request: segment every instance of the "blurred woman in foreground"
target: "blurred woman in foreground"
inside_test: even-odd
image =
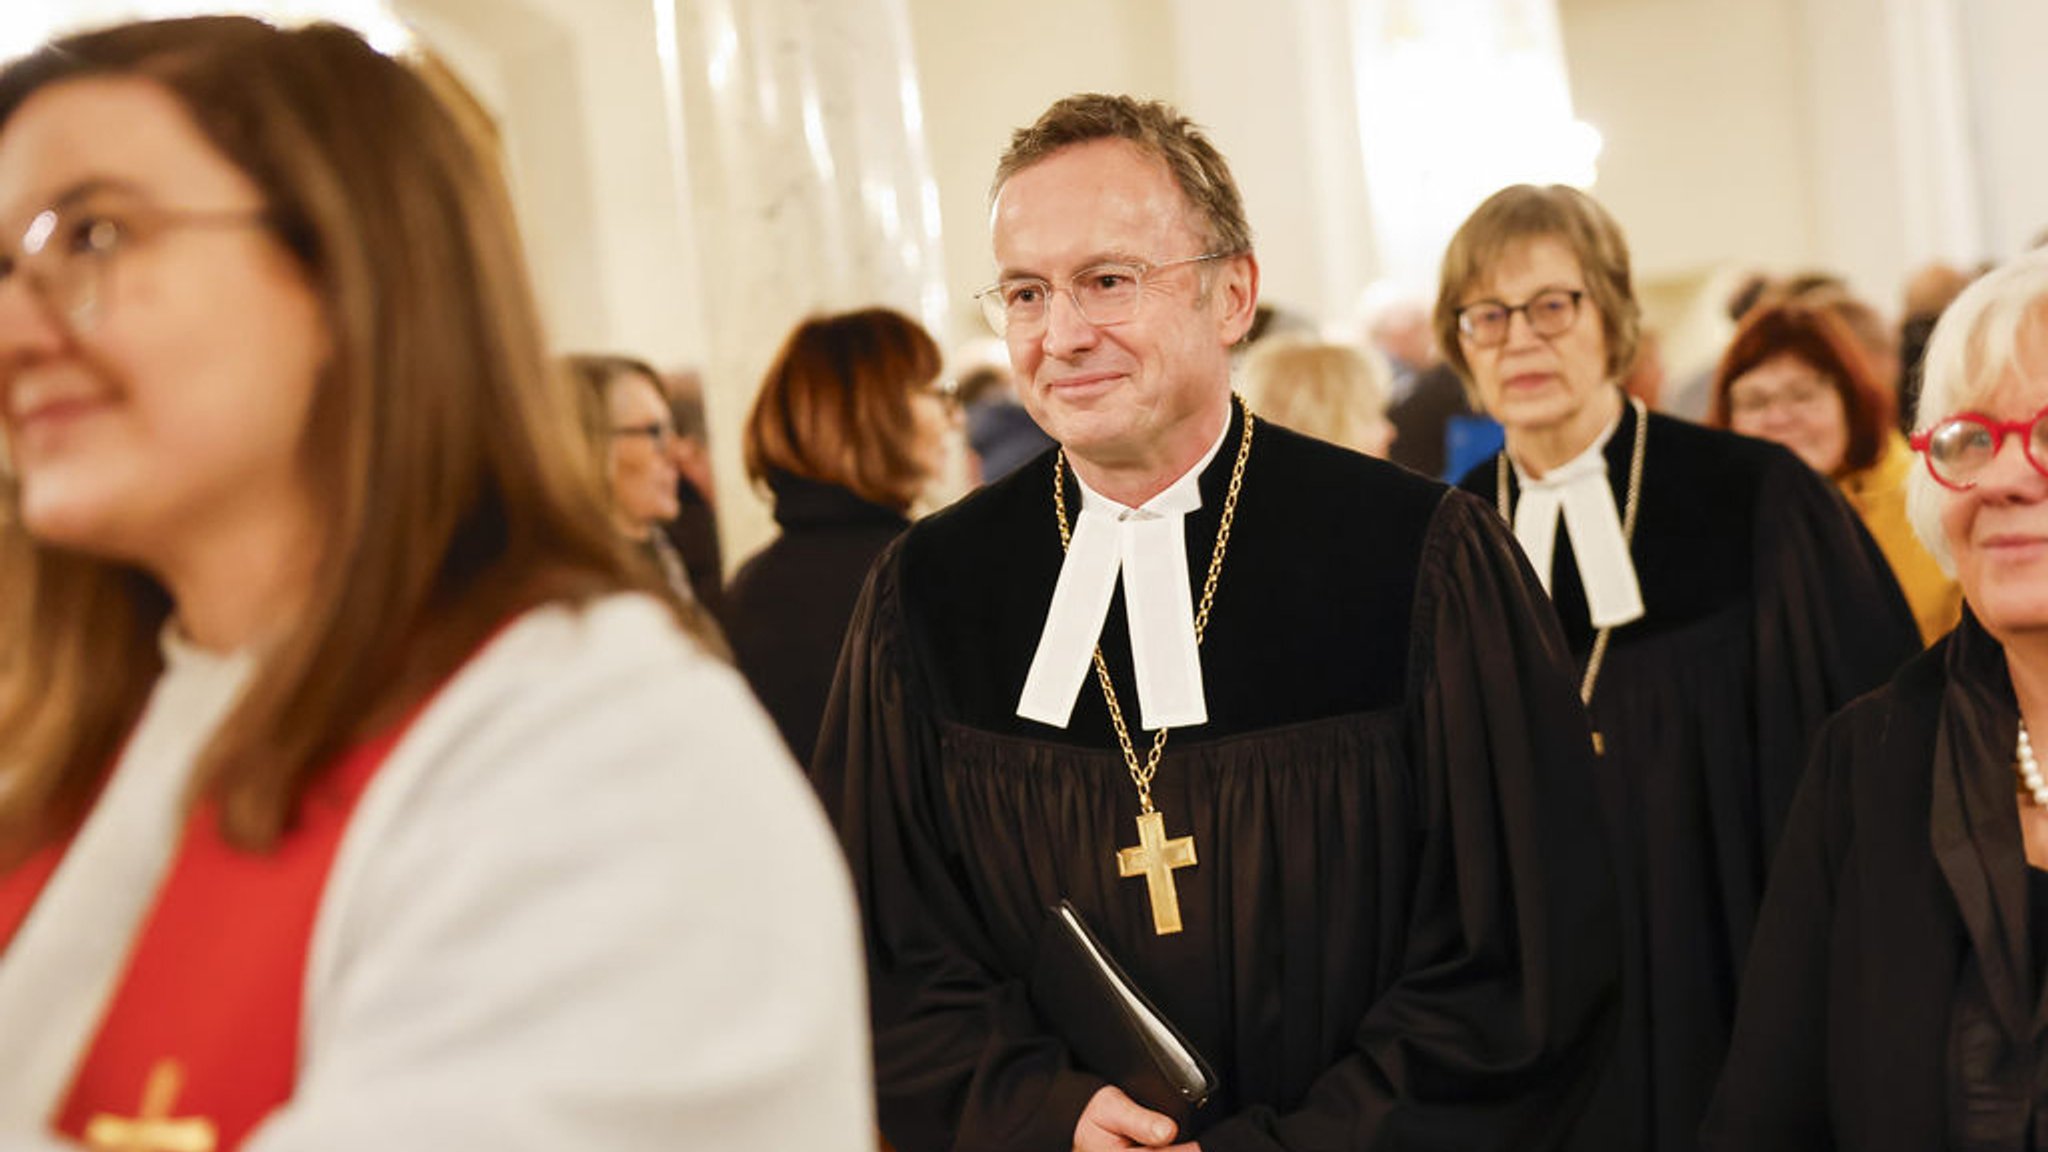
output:
[[[382,1148],[386,1150],[857,1146],[869,1112],[857,944],[843,868],[805,787],[737,679],[683,632],[628,563],[545,353],[503,186],[479,145],[412,71],[332,25],[285,31],[245,18],[133,24],[67,38],[0,70],[0,417],[12,470],[0,495],[0,766],[0,1037],[0,1147]]]

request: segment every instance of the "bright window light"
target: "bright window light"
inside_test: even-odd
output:
[[[1444,247],[1465,216],[1492,191],[1516,182],[1593,185],[1602,141],[1596,129],[1574,117],[1554,0],[1354,0],[1360,134],[1378,244],[1387,275],[1408,283],[1433,284]]]
[[[283,26],[324,20],[353,27],[378,51],[395,56],[411,48],[412,38],[404,24],[393,14],[386,0],[0,0],[0,59],[12,58],[30,51],[55,36],[76,30],[131,20],[227,13],[255,16]]]

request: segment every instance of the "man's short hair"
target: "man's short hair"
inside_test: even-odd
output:
[[[991,189],[992,199],[1012,176],[1070,146],[1108,138],[1127,141],[1167,165],[1186,199],[1205,221],[1205,248],[1209,252],[1235,255],[1252,250],[1252,236],[1237,186],[1225,159],[1195,124],[1167,103],[1089,92],[1066,97],[1053,104],[1030,126],[1016,131],[998,165]]]
[[[1537,186],[1522,184],[1501,189],[1483,202],[1461,226],[1447,248],[1441,271],[1434,323],[1439,348],[1468,384],[1473,377],[1459,338],[1457,313],[1466,294],[1481,280],[1492,276],[1507,248],[1519,242],[1550,236],[1564,243],[1580,264],[1589,297],[1603,321],[1607,354],[1606,372],[1609,380],[1619,380],[1633,366],[1640,334],[1640,310],[1633,293],[1629,253],[1624,235],[1614,218],[1590,195],[1566,185]]]

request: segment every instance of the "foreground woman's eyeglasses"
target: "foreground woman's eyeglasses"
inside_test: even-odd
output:
[[[2001,450],[2008,434],[2020,434],[2025,457],[2036,471],[2048,477],[2048,407],[2025,420],[1999,422],[1979,413],[1969,412],[1951,416],[1910,438],[1911,447],[1925,457],[1930,473],[1942,485],[1958,492],[1972,489]]]
[[[162,207],[135,195],[85,187],[33,216],[12,248],[0,249],[0,287],[21,278],[76,331],[89,331],[104,319],[113,266],[128,253],[146,247],[174,230],[267,227],[272,219],[265,209],[188,210]]]

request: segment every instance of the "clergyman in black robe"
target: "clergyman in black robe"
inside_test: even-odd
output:
[[[1017,717],[1018,699],[1062,563],[1050,454],[913,528],[878,564],[856,612],[813,774],[844,836],[867,919],[882,1130],[900,1151],[1068,1148],[1081,1108],[1100,1085],[1036,1019],[1024,987],[1049,904],[1071,899],[1138,984],[1217,1069],[1222,1089],[1182,1135],[1208,1151],[1394,1148],[1548,1148],[1589,1090],[1612,1023],[1616,958],[1611,882],[1591,784],[1587,734],[1551,612],[1508,533],[1483,503],[1397,468],[1259,422],[1200,658],[1211,721],[1173,734],[1153,790],[1174,834],[1193,833],[1200,863],[1175,873],[1185,930],[1157,936],[1142,880],[1119,878],[1115,850],[1132,842],[1137,799],[1092,679],[1065,731]],[[1192,587],[1199,592],[1243,420],[1239,414],[1201,480],[1202,506],[1184,521]],[[1120,596],[1100,637],[1114,684],[1133,679]]]

